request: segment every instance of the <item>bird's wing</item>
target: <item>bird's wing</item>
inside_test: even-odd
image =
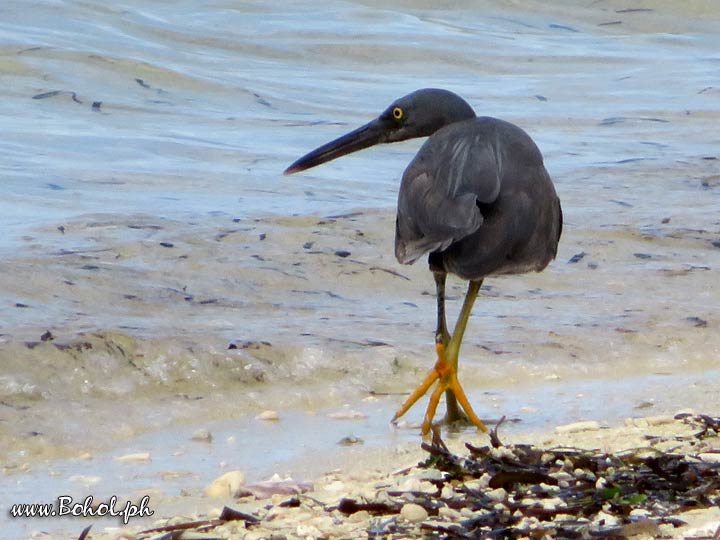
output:
[[[488,204],[494,202],[500,191],[502,172],[502,159],[496,148],[492,134],[469,129],[473,125],[463,123],[455,129],[445,129],[438,132],[425,143],[404,173],[399,194],[396,227],[395,252],[397,259],[403,264],[411,264],[425,253],[444,250],[453,243],[477,231],[484,221],[478,203]]]

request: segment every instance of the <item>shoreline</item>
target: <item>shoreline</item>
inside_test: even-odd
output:
[[[265,482],[246,482],[241,478],[235,486],[237,497],[210,497],[202,492],[208,486],[198,486],[179,495],[172,496],[155,493],[149,497],[155,513],[152,518],[130,523],[128,527],[96,524],[92,529],[90,538],[102,540],[129,538],[140,540],[183,530],[208,533],[208,537],[233,540],[258,540],[262,538],[365,538],[373,529],[417,539],[430,532],[450,531],[461,539],[460,527],[487,513],[478,508],[463,510],[463,502],[456,497],[468,486],[491,497],[498,509],[516,503],[511,486],[506,493],[494,487],[485,472],[450,483],[442,464],[418,469],[417,462],[426,462],[431,454],[418,443],[395,448],[357,450],[358,457],[345,467],[324,472],[310,482],[278,477]],[[446,440],[450,454],[457,464],[471,464],[468,448],[493,456],[492,464],[502,463],[503,458],[533,448],[545,453],[586,450],[582,456],[595,452],[604,456],[638,456],[640,460],[649,453],[669,462],[679,456],[720,470],[720,445],[718,417],[703,416],[684,411],[675,415],[627,419],[622,425],[602,428],[598,423],[582,422],[557,427],[554,431],[529,435],[498,430],[503,446],[493,450],[476,450],[490,444],[490,438],[479,435],[472,438],[472,445],[465,448],[465,438]],[[720,529],[720,509],[701,504],[697,509],[683,509],[667,506],[650,506],[638,497],[637,502],[619,502],[604,505],[595,518],[587,518],[587,528],[608,532],[610,524],[620,537],[647,538],[713,538]],[[509,529],[512,539],[530,536],[534,527],[548,527],[534,510],[535,520],[514,520],[519,530]],[[37,534],[34,538],[67,538],[74,526],[79,532],[92,521],[86,520],[63,521],[66,531],[63,535]],[[554,527],[564,528],[573,511],[559,512]],[[705,492],[706,500],[720,500],[720,487],[716,485]],[[552,508],[546,492],[539,496],[543,508]],[[562,481],[564,467],[548,469]],[[652,514],[658,507],[665,512],[662,519]],[[625,517],[616,515],[619,509],[627,510]],[[528,502],[526,492],[525,508],[537,508]],[[516,457],[507,463],[518,463]]]

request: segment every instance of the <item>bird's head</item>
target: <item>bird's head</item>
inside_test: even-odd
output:
[[[449,91],[440,89],[421,89],[396,100],[375,119],[351,132],[319,147],[294,162],[284,173],[288,175],[308,169],[350,153],[381,143],[397,142],[413,138],[429,136],[445,125],[475,117],[475,113],[467,102],[457,95]]]

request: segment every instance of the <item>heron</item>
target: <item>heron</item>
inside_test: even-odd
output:
[[[392,143],[420,137],[428,137],[403,173],[399,191],[395,229],[395,256],[401,264],[412,264],[426,253],[435,282],[437,303],[437,325],[435,335],[436,363],[423,381],[396,412],[391,421],[395,422],[433,387],[421,428],[422,436],[428,435],[442,394],[446,396],[446,423],[466,418],[481,431],[487,432],[486,426],[474,411],[458,378],[459,352],[473,306],[485,277],[543,271],[555,257],[562,230],[562,210],[553,182],[545,167],[542,154],[530,136],[521,128],[507,121],[487,116],[478,117],[471,106],[457,94],[444,89],[424,88],[396,100],[372,121],[310,152],[293,163],[283,173],[287,175],[297,173],[354,152],[382,143]],[[445,309],[445,287],[448,273],[468,281],[467,291],[452,334],[448,331]]]

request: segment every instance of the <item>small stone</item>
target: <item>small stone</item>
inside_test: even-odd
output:
[[[211,508],[207,513],[207,517],[210,519],[218,519],[222,513],[222,509],[221,508],[215,507],[216,508]]]
[[[213,437],[209,430],[201,428],[197,430],[192,434],[191,440],[198,442],[204,442],[209,443],[213,441]]]
[[[371,517],[370,513],[366,510],[362,510],[353,514],[352,514],[346,518],[348,522],[357,523],[363,523],[369,520]]]
[[[139,452],[115,457],[114,460],[118,462],[125,463],[143,463],[147,462],[151,460],[151,456],[149,452]]]
[[[549,475],[559,481],[565,481],[567,482],[573,479],[573,477],[570,473],[563,471],[557,471],[559,472],[554,472]]]
[[[455,496],[455,491],[453,487],[449,484],[445,484],[442,489],[441,494],[441,498],[444,499],[449,499]]]
[[[205,495],[209,497],[236,497],[242,493],[242,488],[245,482],[245,476],[243,472],[238,470],[234,470],[224,474],[213,481],[211,485],[206,488]]]
[[[671,424],[675,421],[673,417],[668,415],[660,415],[656,416],[650,416],[645,418],[649,426],[655,426]]]
[[[498,460],[505,460],[503,459],[512,460],[517,460],[517,456],[515,454],[510,448],[505,446],[502,446],[498,448],[491,448],[490,455],[494,458]]]
[[[296,531],[296,535],[302,538],[311,538],[315,539],[323,536],[320,530],[316,526],[300,523],[302,524],[297,525]]]
[[[698,458],[703,461],[709,463],[720,463],[720,453],[706,452],[697,455]]]
[[[623,525],[621,533],[624,538],[657,538],[660,530],[658,525],[653,519],[640,519]]]
[[[537,517],[525,517],[521,516],[515,516],[520,518],[515,527],[519,531],[528,532],[532,531],[537,528],[540,522]]]
[[[398,479],[396,490],[402,492],[420,492],[421,490],[422,482],[417,478],[409,477]]]
[[[444,472],[434,468],[422,470],[419,476],[419,478],[423,480],[434,481],[439,481],[445,479],[445,474]]]
[[[573,473],[576,479],[580,480],[584,480],[594,482],[596,479],[596,475],[592,471],[578,468],[573,471]]]
[[[88,486],[93,485],[98,483],[103,479],[99,476],[83,475],[73,475],[68,478],[69,481],[74,482],[80,483]]]
[[[355,420],[366,419],[367,415],[359,411],[353,410],[345,410],[327,414],[328,419],[341,420]]]
[[[406,503],[401,509],[400,513],[401,517],[407,521],[414,523],[420,522],[425,520],[428,518],[428,514],[426,510],[421,506],[417,504],[413,503]]]
[[[498,488],[488,491],[486,494],[487,497],[493,501],[498,502],[503,502],[507,500],[507,491],[503,488]]]
[[[266,410],[256,416],[256,420],[267,421],[279,421],[280,419],[279,415],[277,411],[271,410]]]
[[[546,499],[542,499],[541,502],[543,509],[553,511],[558,509],[567,507],[567,504],[561,498],[557,497],[554,497]]]
[[[500,502],[496,502],[492,507],[493,510],[498,513],[509,513],[509,511],[505,504],[504,504]]]
[[[451,508],[445,506],[438,509],[438,515],[443,518],[445,518],[451,521],[458,521],[462,518],[462,514],[458,511]]]
[[[600,429],[600,424],[596,421],[582,421],[555,427],[556,433],[576,433],[586,431],[596,431]]]
[[[596,515],[593,520],[594,523],[601,524],[607,527],[617,526],[620,522],[619,518],[615,516],[604,511],[599,511]]]
[[[364,443],[363,439],[360,438],[353,435],[349,435],[349,436],[344,437],[338,441],[338,444],[342,446],[350,446],[354,445],[363,444]]]
[[[488,486],[482,484],[480,479],[474,479],[472,480],[468,480],[463,483],[464,487],[468,490],[474,491],[478,491]]]

